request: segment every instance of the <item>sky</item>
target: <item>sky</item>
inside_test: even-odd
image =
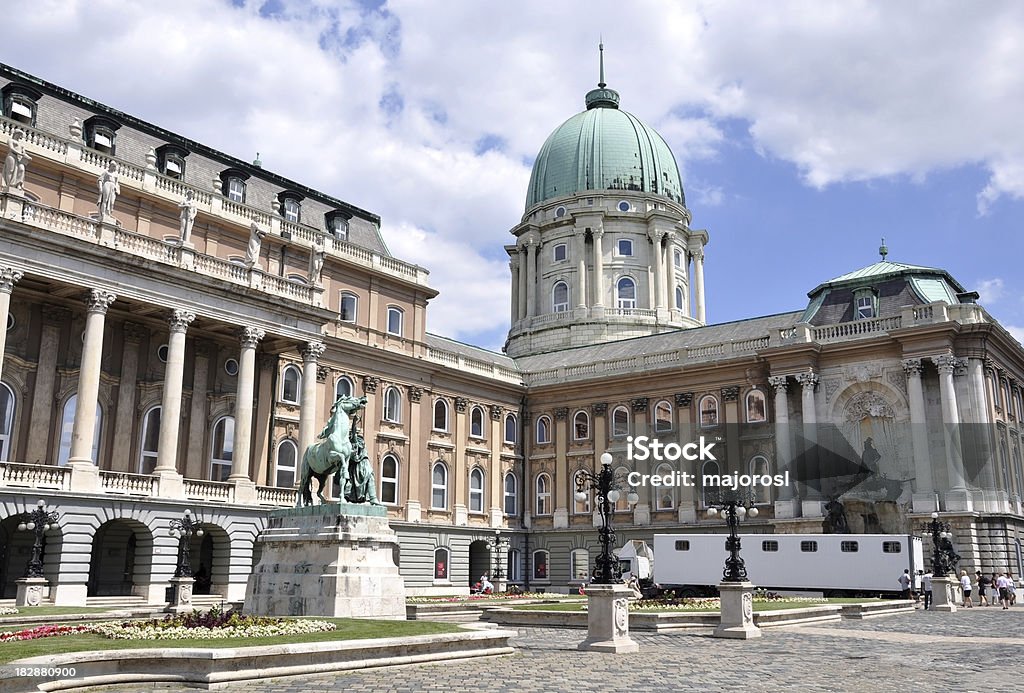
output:
[[[395,0],[178,0],[174,3],[114,0],[0,0],[0,61],[247,161],[259,157],[270,170],[381,215],[384,238],[393,255],[430,269],[430,284],[441,292],[428,309],[428,331],[499,351],[508,331],[510,282],[506,245],[522,216],[531,165],[544,140],[558,125],[584,108],[583,95],[598,82],[598,42],[604,40],[607,84],[621,93],[621,106],[664,135],[679,164],[693,227],[709,230],[705,270],[708,321],[714,323],[801,309],[815,285],[876,261],[882,236],[894,261],[945,268],[1019,339],[1024,338],[1024,234],[1024,2],[1002,1],[778,0],[772,3],[663,0]]]

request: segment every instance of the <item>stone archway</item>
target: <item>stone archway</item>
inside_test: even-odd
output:
[[[469,547],[469,585],[471,588],[480,580],[481,576],[486,575],[490,576],[491,568],[491,553],[487,542],[480,540],[476,540],[471,543]]]
[[[15,514],[0,521],[0,599],[12,599],[16,597],[17,585],[16,581],[26,574],[35,541],[35,531],[19,531],[18,526],[22,520],[21,514]],[[43,552],[42,556],[44,576],[48,581],[51,588],[56,585],[63,538],[58,528],[54,527],[44,534]]]
[[[230,578],[230,538],[227,532],[220,526],[204,522],[202,528],[204,533],[202,537],[192,537],[190,545],[190,562],[195,580],[194,594],[201,595],[217,594],[226,595]]]
[[[87,597],[118,596],[139,596],[148,597],[148,589],[152,572],[153,536],[149,529],[137,520],[119,518],[105,522],[96,530],[92,544],[87,589]]]

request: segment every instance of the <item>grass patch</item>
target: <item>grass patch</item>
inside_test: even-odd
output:
[[[0,664],[23,658],[96,650],[192,648],[223,648],[316,642],[340,641],[426,635],[457,632],[462,630],[458,625],[425,621],[374,620],[331,618],[316,618],[336,624],[336,630],[328,632],[241,639],[133,640],[115,640],[92,634],[60,636],[27,641],[0,643]]]

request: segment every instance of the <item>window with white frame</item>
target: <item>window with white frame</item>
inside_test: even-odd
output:
[[[627,436],[630,430],[629,421],[630,416],[627,408],[623,406],[618,406],[613,409],[612,416],[612,437],[619,437]]]
[[[233,455],[235,424],[234,417],[226,416],[216,421],[213,428],[213,441],[211,455],[210,480],[215,481],[226,481],[231,473]]]
[[[671,404],[665,400],[661,400],[655,406],[653,412],[653,420],[655,432],[668,432],[673,430],[673,409]]]
[[[16,403],[13,391],[6,383],[0,382],[0,461],[8,461],[10,453]]]
[[[700,427],[713,427],[719,425],[719,411],[717,398],[712,395],[707,395],[701,399],[699,404],[700,422]]]
[[[518,425],[516,415],[509,414],[505,416],[504,433],[504,442],[508,444],[516,444],[518,437]]]
[[[357,295],[351,292],[344,291],[340,293],[339,316],[339,320],[343,322],[348,322],[353,323],[357,321],[357,313],[358,299]]]
[[[446,465],[442,462],[438,461],[433,465],[431,481],[432,485],[431,508],[441,510],[447,509],[448,487],[448,471]]]
[[[584,582],[588,581],[590,576],[589,563],[589,551],[585,548],[578,548],[572,550],[570,554],[570,565],[571,581],[579,581]]]
[[[532,568],[533,580],[545,581],[549,579],[548,575],[548,560],[549,556],[548,551],[541,549],[533,552]]]
[[[706,508],[713,504],[711,493],[716,493],[719,487],[702,484],[704,479],[711,476],[716,476],[720,474],[720,468],[717,461],[708,460],[703,465],[701,469],[702,490],[701,491],[703,506]]]
[[[148,410],[143,417],[142,431],[140,445],[140,455],[138,473],[143,474],[151,474],[155,468],[157,462],[161,419],[161,407],[157,406]]]
[[[656,510],[663,511],[673,510],[676,506],[674,492],[676,487],[672,486],[663,486],[652,489],[656,495]],[[655,474],[664,477],[672,475],[675,471],[669,464],[662,464],[657,467]]]
[[[510,582],[518,582],[522,580],[522,575],[520,553],[519,549],[510,549],[508,552],[507,569],[506,573],[507,577]]]
[[[449,563],[450,553],[448,549],[444,547],[438,547],[434,553],[434,581],[447,581],[449,578]]]
[[[404,313],[402,309],[394,306],[389,306],[387,310],[387,332],[392,335],[401,337],[403,334],[403,325]]]
[[[629,239],[619,239],[617,243],[617,254],[620,256],[628,257],[633,255],[633,242]]]
[[[336,238],[343,241],[348,241],[351,215],[345,212],[338,210],[334,210],[325,214],[325,228]]]
[[[584,473],[581,469],[574,474],[572,488],[573,493],[574,511],[575,514],[589,514],[591,511],[591,505],[592,491],[586,481]],[[577,494],[583,493],[585,497],[581,501]]]
[[[348,376],[340,376],[336,382],[335,391],[335,399],[338,399],[342,397],[352,397],[354,390],[354,383]]]
[[[535,484],[536,491],[535,498],[535,509],[537,515],[547,515],[551,513],[550,501],[551,495],[551,484],[549,475],[546,473],[542,473],[537,476]]]
[[[244,203],[246,198],[246,182],[241,178],[236,176],[232,176],[227,178],[226,194],[225,195],[229,200],[240,203]]]
[[[475,468],[470,472],[469,485],[469,512],[482,513],[484,509],[484,475],[481,469]]]
[[[401,393],[396,387],[390,387],[385,390],[384,403],[384,420],[393,423],[400,423],[401,419]]]
[[[83,124],[83,132],[87,146],[110,156],[115,156],[116,133],[120,126],[118,122],[104,116],[97,115],[86,119]]]
[[[472,410],[470,416],[470,436],[476,438],[480,438],[484,437],[484,412],[482,408],[476,405]]]
[[[63,410],[57,463],[60,467],[66,465],[69,459],[74,422],[77,406],[77,394],[73,394],[66,401]],[[102,410],[97,401],[95,417],[93,446],[90,453],[92,461],[98,465],[99,445],[101,438]]]
[[[550,443],[550,419],[546,416],[542,416],[537,420],[536,427],[536,440],[538,444],[545,444]]]
[[[301,371],[295,364],[289,364],[284,369],[282,377],[281,401],[287,403],[294,404],[298,404],[301,390]]]
[[[683,290],[681,286],[675,286],[675,308],[678,310],[684,310],[684,294]]]
[[[283,200],[281,209],[283,218],[287,221],[295,223],[299,223],[301,215],[301,203],[296,198],[288,197]]]
[[[616,299],[617,307],[621,309],[635,309],[637,304],[636,299],[637,292],[635,283],[633,279],[629,277],[621,277],[616,284]]]
[[[771,469],[768,459],[763,455],[756,455],[750,460],[749,467],[749,473],[754,476],[771,476]],[[770,490],[770,486],[759,484],[754,487],[755,503],[763,505],[771,503]]]
[[[552,291],[552,309],[555,313],[568,311],[568,298],[569,292],[567,283],[563,281],[559,281],[554,284]]]
[[[448,403],[444,398],[439,398],[434,401],[433,418],[433,430],[437,431],[446,432],[449,430],[449,408]]]
[[[673,264],[675,268],[683,268],[683,254],[681,250],[677,248],[673,250]]]
[[[516,516],[518,513],[518,480],[516,475],[512,472],[507,472],[503,480],[504,504],[504,513],[508,516]]]
[[[854,295],[855,305],[855,319],[865,319],[877,317],[877,295],[870,289],[856,291]]]
[[[573,418],[573,430],[574,440],[588,440],[590,437],[590,422],[589,415],[584,411],[577,411]]]
[[[381,462],[380,483],[380,502],[386,505],[397,505],[399,497],[399,461],[394,455],[389,453],[384,456]]]
[[[291,488],[295,486],[297,468],[298,452],[296,442],[290,439],[285,439],[279,443],[276,456],[274,482],[275,486],[282,488]]]
[[[748,392],[746,396],[745,408],[746,412],[746,419],[748,423],[762,423],[766,421],[766,399],[763,391],[755,389]]]
[[[553,246],[553,262],[561,262],[567,260],[567,245],[563,243],[561,244],[557,244]]]

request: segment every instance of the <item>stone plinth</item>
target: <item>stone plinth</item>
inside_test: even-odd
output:
[[[629,624],[628,599],[632,592],[629,588],[622,584],[604,585],[591,584],[587,586],[588,606],[588,634],[586,639],[579,645],[577,649],[613,653],[633,653],[639,650],[638,644],[629,637]]]
[[[932,578],[932,588],[933,592],[931,610],[935,611],[954,612],[957,610],[956,603],[956,591],[959,586],[959,581],[954,577],[948,576],[939,578]]]
[[[721,582],[718,587],[720,596],[720,623],[712,635],[716,637],[739,639],[749,639],[762,637],[760,629],[754,625],[753,614],[753,591],[755,586],[749,582]]]
[[[398,543],[397,536],[389,526],[384,507],[359,504],[331,503],[310,507],[275,510],[271,512],[267,528],[257,537],[257,551],[262,551],[259,563],[248,580],[245,602],[246,613],[279,616],[305,616],[406,619],[405,586],[395,561]]]
[[[195,580],[191,577],[174,577],[170,579],[171,587],[171,599],[169,604],[164,611],[175,614],[190,612],[194,610],[192,603],[193,588]]]
[[[45,578],[37,577],[24,577],[16,580],[16,606],[20,607],[25,606],[33,607],[41,605],[48,587],[48,582]]]

